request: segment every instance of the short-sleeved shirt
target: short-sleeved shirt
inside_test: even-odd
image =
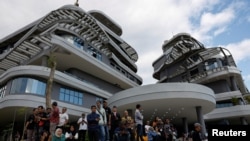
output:
[[[59,123],[59,108],[57,107],[54,109],[53,110],[51,113],[50,118],[50,122],[53,123]]]
[[[28,118],[27,122],[29,122],[28,126],[27,124],[27,129],[32,130],[34,129],[35,123],[35,117],[32,113]]]
[[[201,133],[196,131],[195,130],[192,134],[192,137],[193,141],[202,141],[201,137]]]
[[[85,118],[82,118],[82,117],[78,119],[78,122],[77,122],[79,124],[79,130],[87,130],[87,124],[86,123],[81,123],[83,120],[87,122],[87,118],[86,117]],[[80,122],[81,124],[79,124]]]
[[[58,126],[63,126],[66,120],[69,120],[69,117],[67,113],[66,112],[64,113],[59,114],[59,118],[60,117]]]
[[[111,115],[112,111],[111,110],[108,106],[106,107],[102,107],[104,108],[106,112],[106,118],[107,116],[106,120],[107,118],[107,124],[109,121],[109,115]]]

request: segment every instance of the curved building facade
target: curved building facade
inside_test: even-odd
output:
[[[154,117],[157,116],[163,119],[168,118],[181,130],[187,133],[189,128],[192,129],[194,123],[199,121],[202,125],[202,131],[205,135],[207,125],[219,124],[246,125],[250,119],[250,106],[244,97],[250,94],[244,83],[240,71],[237,67],[232,55],[227,49],[220,47],[207,48],[201,43],[187,33],[179,33],[169,40],[165,41],[162,47],[163,53],[160,57],[153,62],[153,69],[154,67],[153,77],[159,81],[156,84],[152,84],[128,89],[117,93],[108,100],[113,105],[118,105],[120,110],[129,110],[132,114],[135,109],[135,105],[139,103],[142,104],[144,119],[153,121]]]
[[[70,116],[70,121],[76,121],[82,112],[90,113],[90,106],[95,104],[97,99],[107,99],[117,92],[130,88],[142,85],[142,78],[137,75],[137,67],[135,63],[138,59],[138,54],[132,47],[121,38],[122,32],[121,27],[110,18],[102,12],[93,10],[87,12],[76,6],[72,5],[67,5],[49,13],[43,17],[10,35],[4,38],[0,42],[0,113],[7,116],[0,116],[0,124],[2,128],[13,122],[23,123],[26,115],[30,113],[34,107],[41,105],[45,106],[45,91],[50,72],[50,68],[48,65],[49,56],[53,54],[57,63],[52,91],[52,101],[57,101],[60,107],[67,107],[67,111]]]
[[[76,6],[71,5],[67,5],[49,13],[43,17],[10,35],[0,40],[0,111],[1,115],[6,115],[0,117],[1,131],[7,128],[13,123],[19,127],[22,127],[25,120],[34,107],[41,105],[45,106],[45,92],[48,80],[51,70],[48,63],[51,54],[54,56],[57,63],[52,91],[52,101],[57,101],[60,107],[67,107],[67,111],[70,116],[70,121],[76,121],[83,111],[85,114],[90,112],[90,106],[96,103],[96,100],[108,99],[110,107],[116,105],[119,111],[127,110],[132,114],[135,109],[135,105],[139,103],[143,108],[144,120],[152,120],[156,116],[163,118],[170,118],[172,123],[184,128],[185,132],[188,132],[188,125],[198,121],[203,125],[202,132],[206,132],[205,125],[214,124],[248,124],[247,121],[250,121],[250,107],[247,103],[244,98],[249,92],[245,86],[239,69],[237,67],[231,54],[227,49],[220,47],[207,48],[201,43],[187,33],[180,33],[164,43],[162,47],[163,53],[158,59],[153,62],[153,77],[159,81],[155,84],[141,86],[142,82],[142,78],[137,75],[137,67],[135,63],[138,59],[138,55],[134,48],[132,47],[121,38],[122,32],[122,28],[109,17],[100,11],[93,10],[87,12]]]
[[[170,83],[174,82],[185,83],[194,83],[202,85],[212,89],[214,91],[216,103],[216,108],[212,111],[208,113],[204,114],[204,119],[207,124],[248,124],[247,121],[250,121],[250,107],[244,97],[249,94],[249,92],[245,85],[241,75],[241,71],[237,67],[232,55],[227,49],[220,47],[205,48],[205,46],[194,38],[188,34],[184,33],[176,34],[171,40],[165,41],[162,47],[163,51],[163,55],[158,58],[153,64],[154,70],[153,77],[160,81],[157,83]]]

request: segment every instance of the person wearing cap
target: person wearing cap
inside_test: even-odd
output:
[[[199,123],[195,123],[194,126],[194,131],[192,133],[191,138],[192,136],[192,141],[202,141],[204,139],[202,134],[201,131],[201,124]]]

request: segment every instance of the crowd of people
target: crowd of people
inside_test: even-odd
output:
[[[134,117],[131,116],[127,110],[123,111],[120,115],[116,106],[113,106],[112,109],[109,107],[107,101],[96,101],[96,104],[91,106],[91,112],[88,114],[82,113],[81,117],[73,124],[69,124],[69,116],[67,112],[67,108],[63,107],[61,112],[58,107],[57,102],[53,102],[51,108],[46,109],[42,106],[37,106],[39,107],[33,109],[33,112],[28,118],[25,125],[25,131],[27,135],[27,141],[86,141],[84,140],[93,141],[159,141],[177,141],[177,137],[178,137],[176,129],[167,117],[164,121],[157,116],[151,124],[149,120],[144,125],[144,118],[141,112],[141,105],[139,104],[135,105],[135,110]],[[184,141],[190,140],[192,139],[191,135],[189,138],[184,134],[180,138]],[[196,141],[199,135],[195,132],[194,137],[196,138],[192,141]]]

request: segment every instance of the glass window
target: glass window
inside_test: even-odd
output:
[[[0,89],[0,99],[4,97],[5,97],[6,88],[6,84],[4,87],[3,85]]]
[[[70,89],[64,88],[60,88],[59,100],[68,102],[74,104],[78,105],[82,105],[83,103],[83,93],[81,93],[81,92]]]
[[[19,93],[24,93],[35,94],[44,96],[45,94],[46,87],[46,83],[43,82],[32,78],[26,78],[20,77],[22,78],[17,78],[12,81],[12,83],[10,93],[13,94],[17,93],[21,94]]]
[[[88,47],[87,50],[88,55],[89,54],[95,58],[101,61],[102,59],[102,54],[96,50],[96,49],[92,47]]]
[[[103,98],[99,97],[96,97],[96,101],[103,101]]]
[[[217,103],[216,106],[216,108],[221,108],[228,107],[232,107],[234,105],[231,103]]]
[[[79,48],[82,49],[83,49],[84,43],[85,42],[81,39],[75,36],[74,38],[73,36],[74,45]]]
[[[210,70],[214,69],[218,67],[218,62],[217,64],[216,59],[210,59],[212,60],[208,60],[205,64],[206,68],[206,70]]]

